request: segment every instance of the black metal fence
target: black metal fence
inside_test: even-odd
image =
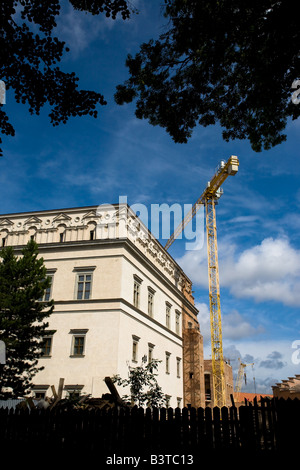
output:
[[[29,450],[41,450],[50,452],[49,456],[60,453],[65,455],[98,456],[99,463],[126,463],[134,466],[134,460],[116,462],[117,458],[139,458],[139,462],[145,464],[194,464],[208,455],[247,457],[262,456],[291,455],[300,443],[300,401],[296,399],[292,400],[275,399],[267,400],[262,399],[259,403],[250,404],[237,408],[233,406],[229,408],[198,408],[171,409],[115,408],[108,410],[95,409],[87,410],[83,409],[67,410],[56,408],[44,410],[14,409],[0,409],[0,449],[2,458],[19,453],[27,456]]]

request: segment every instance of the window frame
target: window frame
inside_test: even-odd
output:
[[[141,337],[135,336],[137,335],[132,335],[132,351],[131,358],[132,362],[137,363],[138,361],[138,346],[140,338]]]
[[[67,397],[70,398],[78,398],[81,396],[84,385],[65,385],[64,389],[67,394]]]
[[[140,308],[140,304],[141,290],[142,279],[140,278],[136,275],[134,275],[133,278],[134,283],[133,284],[133,305],[134,307],[139,309]]]
[[[148,302],[147,311],[150,318],[153,318],[154,316],[154,300],[155,290],[149,286],[148,287]]]
[[[170,403],[172,396],[167,394],[165,396],[165,407],[168,408],[170,407]]]
[[[52,293],[54,280],[54,276],[56,271],[56,269],[47,269],[46,273],[46,277],[49,277],[51,281],[50,280],[50,285],[45,291],[43,295],[39,300],[41,302],[49,302],[52,298]]]
[[[94,275],[94,271],[96,267],[96,266],[84,266],[82,267],[76,267],[72,270],[76,273],[75,284],[75,286],[74,299],[81,302],[87,301],[92,299],[92,294]],[[86,281],[90,284],[89,294],[89,298],[85,298],[85,294],[86,290],[85,287]],[[79,283],[81,283],[82,282],[84,284],[82,292],[82,298],[79,298]],[[88,274],[92,278],[88,281],[85,278]],[[81,276],[85,276],[83,282],[79,278]]]
[[[170,363],[171,353],[167,351],[165,353],[165,373],[169,375],[171,373],[170,370]]]
[[[69,331],[72,336],[71,343],[71,350],[70,357],[78,358],[85,357],[86,347],[86,338],[88,330],[89,329],[74,329]],[[76,341],[79,339],[83,339],[83,344],[78,346],[77,344],[76,346]],[[78,348],[82,349],[82,352],[78,353],[79,352],[75,352],[75,347]]]
[[[51,357],[52,353],[53,339],[53,334],[48,334],[43,336],[43,339],[41,347],[42,353],[40,358]],[[46,352],[46,346],[45,347],[47,341],[50,341],[50,344],[48,348],[47,349],[50,352]]]
[[[169,329],[171,329],[171,309],[172,305],[168,302],[166,302],[166,327]]]
[[[175,330],[176,334],[180,335],[181,333],[181,312],[179,310],[175,310]]]
[[[72,356],[77,357],[79,357],[84,356],[85,348],[85,335],[79,335],[79,334],[73,336],[72,352]]]
[[[181,378],[181,359],[182,358],[178,357],[176,359],[176,368],[177,378]]]
[[[154,344],[150,343],[148,343],[148,364],[150,364],[150,362],[154,359],[153,354],[155,346]]]
[[[49,385],[33,385],[32,390],[34,394],[34,399],[41,400],[41,399],[45,399],[47,395],[47,390],[49,389]]]

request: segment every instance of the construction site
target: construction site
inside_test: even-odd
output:
[[[257,456],[270,459],[274,452],[290,452],[296,444],[300,412],[298,400],[282,400],[282,398],[299,398],[299,374],[273,387],[274,397],[244,396],[241,392],[247,368],[253,369],[254,363],[245,363],[240,359],[235,384],[231,364],[223,355],[222,323],[217,241],[216,205],[222,193],[221,186],[228,176],[237,174],[239,163],[237,156],[231,156],[227,162],[222,161],[213,177],[189,214],[184,219],[165,246],[166,251],[192,219],[201,205],[205,206],[206,222],[211,344],[211,359],[204,358],[202,334],[197,316],[191,282],[186,276],[182,276],[178,299],[182,302],[181,309],[181,336],[179,326],[180,315],[176,316],[176,332],[170,330],[171,340],[167,347],[177,339],[178,346],[173,355],[177,354],[182,345],[182,381],[180,374],[165,384],[177,384],[183,392],[182,406],[140,407],[123,400],[110,375],[104,378],[106,393],[101,394],[81,394],[82,386],[75,382],[70,386],[62,373],[61,378],[51,384],[51,395],[38,395],[26,397],[9,409],[0,402],[0,436],[7,455],[12,455],[16,447],[21,454],[31,446],[39,449],[50,448],[56,456],[61,455],[69,462],[71,454],[77,463],[79,455],[86,463],[86,456],[94,455],[104,463],[123,463],[122,456],[131,455],[147,464],[162,463],[151,459],[159,454],[173,464],[202,464],[204,455],[230,459]],[[85,357],[82,353],[84,341],[89,325],[85,323],[75,329],[70,330],[70,315],[68,311],[68,332],[81,339],[78,357]],[[108,350],[110,356],[116,348],[111,343],[117,336],[117,330],[113,330]],[[135,277],[134,292],[137,297],[142,279]],[[137,354],[140,338],[134,334],[133,351]],[[45,392],[49,385],[36,385],[36,391]],[[150,354],[156,346],[148,341],[149,327],[146,334]],[[62,366],[56,367],[54,361],[55,378],[63,370]],[[126,330],[123,326],[119,331],[120,337],[124,337]],[[98,240],[91,239],[87,243],[89,247]],[[54,214],[59,224],[63,216]],[[94,211],[88,211],[89,217],[94,219]],[[96,271],[96,266],[91,266],[88,273]],[[95,316],[90,325],[95,329]],[[136,307],[135,311],[140,315],[142,311]],[[180,363],[181,358],[177,356],[177,367]],[[164,324],[164,334],[169,331]],[[170,305],[166,302],[168,315]],[[82,277],[82,268],[77,266]],[[161,326],[156,319],[157,329]],[[75,258],[72,252],[72,266]],[[170,351],[167,355],[169,361],[171,355]],[[63,360],[59,356],[60,366]],[[167,369],[166,376],[171,375]]]
[[[60,380],[65,381],[59,395],[75,392],[86,396],[101,397],[104,377],[127,372],[127,363],[132,352],[132,367],[136,366],[138,350],[149,358],[156,354],[164,359],[166,370],[159,377],[171,407],[214,408],[230,407],[237,398],[242,386],[246,367],[254,365],[240,362],[235,385],[230,360],[223,356],[222,324],[217,237],[216,207],[223,192],[222,186],[228,177],[236,175],[239,168],[238,156],[230,156],[229,160],[220,162],[213,176],[198,199],[163,247],[145,227],[142,233],[142,223],[128,205],[78,208],[21,214],[8,214],[1,221],[1,237],[5,244],[20,247],[31,236],[37,241],[52,280],[48,296],[53,295],[57,307],[51,318],[49,333],[45,339],[47,347],[41,359],[44,369],[37,377],[33,387],[33,397],[49,397]],[[204,342],[193,293],[193,283],[174,260],[168,251],[192,221],[201,207],[205,209],[211,354],[209,358],[204,358]],[[84,303],[80,301],[80,310],[74,308],[74,279],[77,292],[77,300],[81,300],[83,285],[87,290]],[[85,344],[89,330],[93,332],[94,343],[90,343],[90,359],[85,354]],[[109,305],[113,298],[118,309],[112,314]],[[170,375],[170,362],[173,357],[178,362]],[[89,316],[91,299],[95,307],[93,316]],[[155,317],[153,310],[154,294],[157,298]],[[95,288],[91,298],[91,283],[93,276]],[[68,354],[70,333],[71,337],[71,355]],[[105,271],[108,281],[99,277]],[[98,346],[106,341],[107,345],[102,350]],[[142,285],[143,281],[146,288],[142,299]],[[171,307],[174,319],[171,326]],[[124,352],[119,354],[120,344]],[[99,357],[102,368],[98,367]],[[56,351],[53,345],[56,339]],[[70,357],[77,360],[70,362]],[[118,326],[121,320],[123,327]],[[90,266],[92,258],[94,265]]]

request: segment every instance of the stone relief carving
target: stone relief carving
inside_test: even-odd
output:
[[[14,220],[6,217],[0,218],[0,234],[11,237],[12,244],[22,244],[26,243],[26,237],[33,233],[33,228],[37,238],[37,243],[49,243],[57,241],[54,233],[60,231],[63,223],[68,233],[66,241],[77,241],[88,239],[91,226],[95,227],[97,233],[96,238],[100,239],[113,238],[122,238],[127,237],[147,256],[158,266],[164,270],[175,282],[179,286],[183,286],[183,279],[176,265],[163,249],[159,242],[154,238],[147,228],[141,222],[136,215],[129,211],[127,207],[121,207],[117,210],[115,206],[99,206],[96,208],[83,213],[79,211],[74,214],[65,212],[59,212],[52,214],[40,214],[21,219],[21,216]]]

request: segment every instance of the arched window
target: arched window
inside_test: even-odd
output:
[[[64,224],[60,224],[60,226],[59,224],[57,228],[58,230],[58,241],[61,243],[65,241],[66,241],[66,236],[65,238],[66,232],[66,225]]]

